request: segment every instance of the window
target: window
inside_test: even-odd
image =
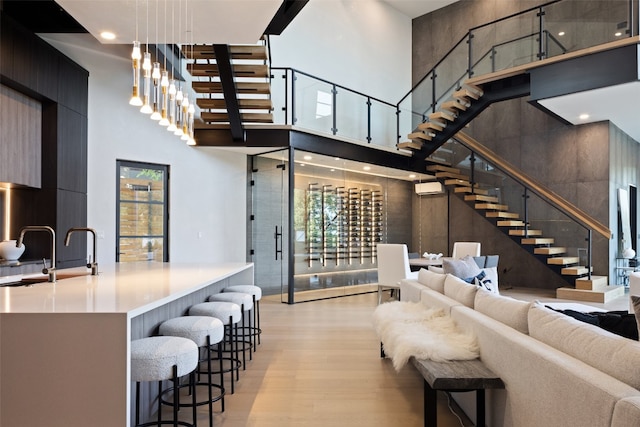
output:
[[[117,237],[116,262],[146,261],[168,261],[168,243],[168,166],[118,160],[117,164],[118,180],[117,208]]]

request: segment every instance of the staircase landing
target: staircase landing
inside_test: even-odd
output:
[[[566,287],[556,289],[556,298],[588,302],[607,303],[625,294],[625,290],[624,286],[615,286],[611,285],[598,290],[589,290]]]

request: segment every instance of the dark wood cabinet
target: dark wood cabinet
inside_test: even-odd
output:
[[[56,231],[57,268],[64,268],[85,265],[87,233],[74,234],[70,247],[64,247],[64,237],[70,227],[87,226],[87,121],[88,99],[88,72],[38,37],[18,25],[0,13],[1,17],[0,58],[0,83],[42,102],[42,181],[41,189],[20,188],[12,191],[12,228],[9,233],[16,238],[20,228],[26,225],[49,225]],[[51,237],[43,232],[29,233],[27,248],[22,258],[37,259],[50,256]]]

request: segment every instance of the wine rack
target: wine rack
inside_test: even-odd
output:
[[[319,262],[322,266],[338,266],[344,264],[354,265],[377,261],[376,244],[381,241],[383,222],[382,217],[383,203],[381,191],[365,188],[335,186],[328,184],[311,183],[307,186],[306,195],[305,213],[306,223],[306,240],[307,260],[310,268]]]

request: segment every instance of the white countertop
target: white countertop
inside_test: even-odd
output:
[[[139,263],[120,263],[99,267],[99,276],[91,276],[88,268],[80,267],[57,271],[60,277],[70,274],[87,274],[76,277],[59,279],[55,284],[46,282],[20,287],[0,287],[0,313],[125,313],[132,317],[193,292],[210,284],[252,267],[252,263],[175,263],[141,262]]]

